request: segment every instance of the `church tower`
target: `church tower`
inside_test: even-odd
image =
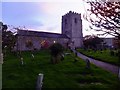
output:
[[[62,17],[62,34],[66,34],[70,39],[70,42],[73,43],[74,46],[77,47],[82,47],[83,45],[83,40],[82,25],[81,14],[76,13],[71,11],[68,12],[70,13],[68,13],[63,16]]]

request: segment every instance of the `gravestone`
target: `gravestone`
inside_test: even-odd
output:
[[[77,58],[77,51],[75,51],[75,55]]]
[[[64,54],[61,54],[61,61],[65,60],[64,59]]]
[[[34,59],[34,54],[31,54],[32,58],[33,61]]]
[[[89,59],[84,60],[86,61],[86,68],[89,69],[90,69],[90,63]]]
[[[65,55],[70,55],[72,53],[65,53]]]
[[[118,73],[119,71],[118,77],[120,81],[120,68],[119,66],[119,70]]]
[[[40,73],[38,76],[36,84],[36,90],[41,90],[43,83],[43,74]]]
[[[21,62],[21,65],[24,65],[23,58],[23,57],[20,58]]]

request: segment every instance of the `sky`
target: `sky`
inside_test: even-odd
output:
[[[2,4],[1,2],[0,4],[2,8],[0,11],[2,12],[2,16],[0,17],[0,21],[1,21],[5,24],[9,25],[10,27],[14,26],[15,27],[25,28],[26,29],[38,31],[50,32],[57,33],[61,33],[61,22],[62,16],[69,12],[69,11],[73,11],[78,13],[82,13],[81,14],[83,29],[83,36],[95,33],[85,29],[89,29],[89,24],[83,17],[84,14],[86,14],[86,10],[89,6],[84,2],[83,1],[85,0],[23,0],[25,1],[21,0],[2,0]]]

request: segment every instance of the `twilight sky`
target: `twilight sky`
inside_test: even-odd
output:
[[[91,32],[86,30],[88,27],[88,23],[87,21],[83,19],[83,14],[86,13],[85,9],[87,8],[86,3],[85,3],[81,0],[68,0],[64,1],[64,0],[59,1],[51,0],[46,0],[42,1],[42,0],[35,2],[36,0],[33,3],[33,0],[32,1],[32,2],[25,1],[23,2],[16,2],[19,0],[13,0],[12,2],[9,0],[3,0],[2,3],[2,18],[0,18],[0,22],[1,21],[6,24],[16,26],[14,27],[19,27],[19,25],[22,29],[25,25],[25,28],[30,29],[37,31],[43,31],[48,32],[61,33],[61,20],[62,16],[70,11],[75,11],[73,12],[81,13],[82,18],[83,22],[83,34],[84,36],[90,34],[91,34]]]

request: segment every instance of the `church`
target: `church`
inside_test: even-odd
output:
[[[40,50],[42,48],[47,48],[54,43],[59,43],[65,47],[69,47],[68,46],[76,48],[74,47],[82,47],[83,45],[83,38],[82,27],[82,23],[81,14],[75,12],[69,11],[68,13],[62,16],[62,21],[61,25],[62,29],[62,33],[60,34],[56,33],[42,32],[35,31],[25,30],[18,30],[17,33],[17,40],[16,45],[14,49],[17,50],[23,51],[32,50]]]

